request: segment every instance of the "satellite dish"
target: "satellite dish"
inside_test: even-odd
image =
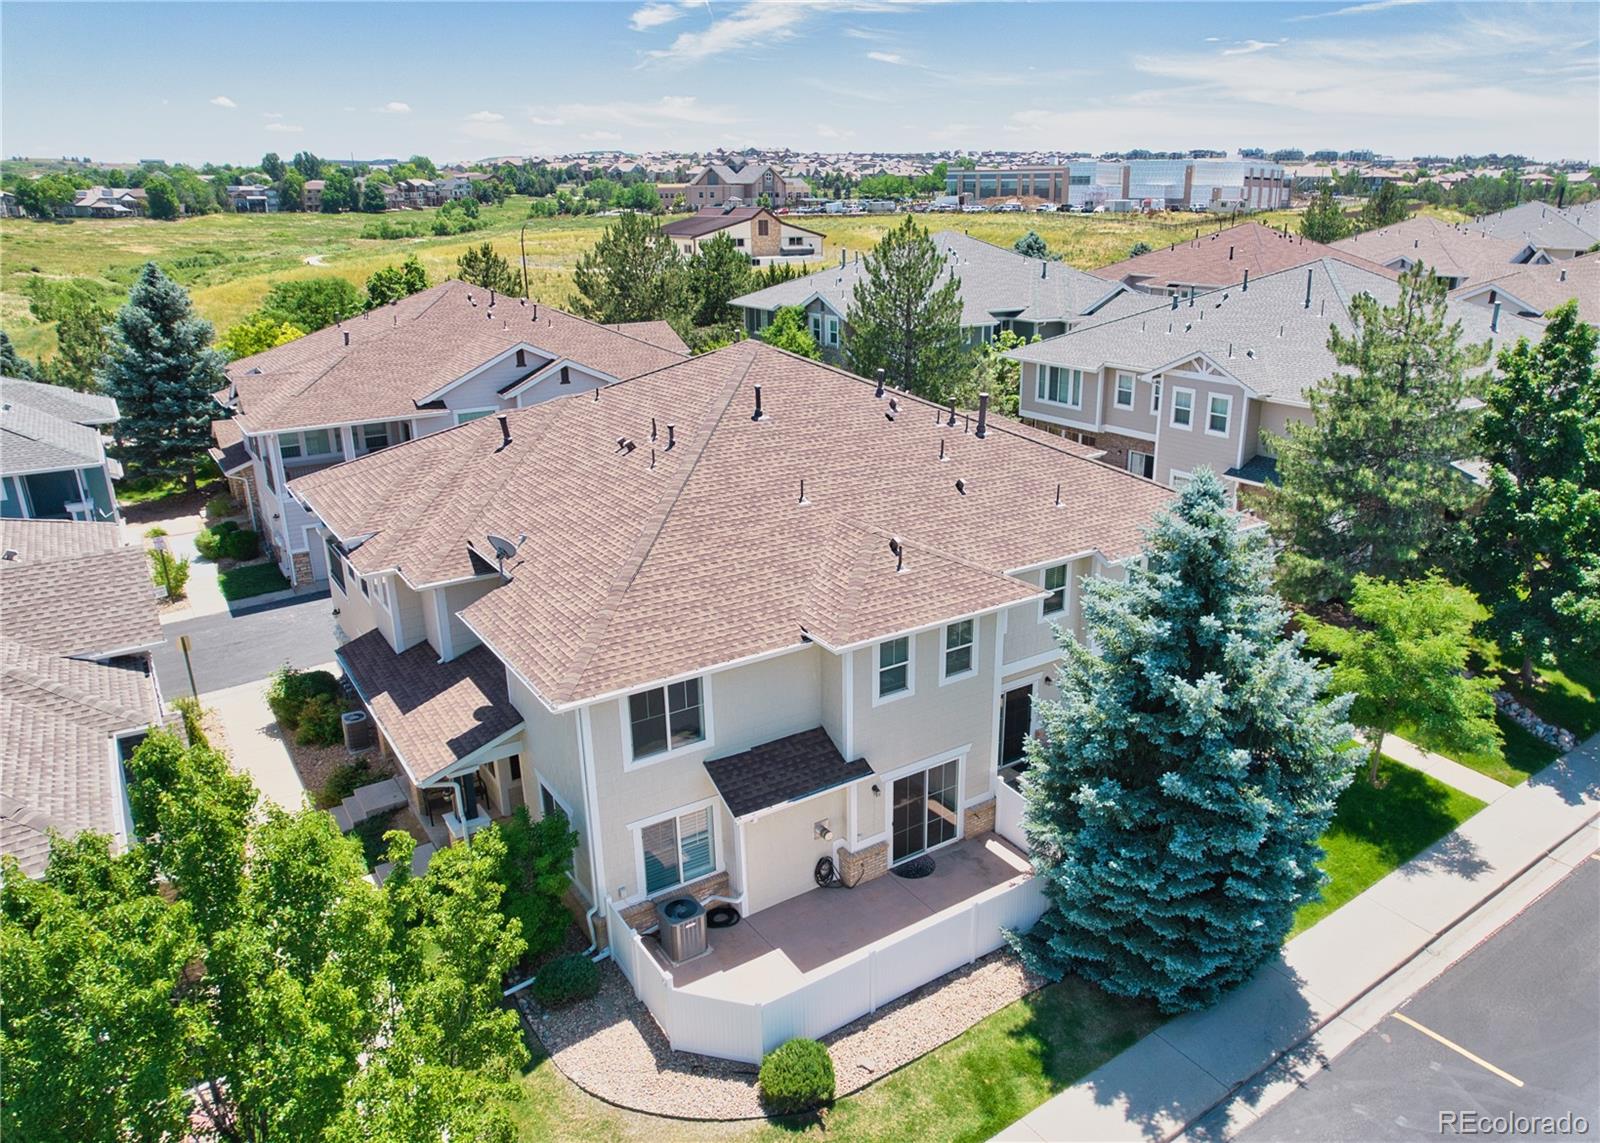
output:
[[[505,537],[493,534],[488,534],[487,539],[497,557],[501,562],[514,557],[518,551],[518,545]]]

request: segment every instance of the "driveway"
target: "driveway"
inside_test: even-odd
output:
[[[190,635],[195,682],[202,695],[252,682],[262,682],[283,662],[305,670],[334,660],[334,622],[327,592],[248,609],[232,615],[224,613],[164,624],[167,642],[156,650],[154,659],[163,695],[170,697],[189,693],[190,687],[178,641],[180,635]]]
[[[1406,1002],[1239,1136],[1240,1143],[1276,1143],[1287,1140],[1405,1140],[1476,1134],[1495,1138],[1526,1137],[1539,1129],[1519,1128],[1500,1117],[1584,1117],[1588,1130],[1547,1131],[1543,1134],[1592,1139],[1600,1136],[1600,936],[1600,859],[1591,858],[1494,936]],[[1476,1132],[1469,1124],[1469,1116],[1481,1116]],[[1498,1118],[1509,1131],[1483,1122]]]

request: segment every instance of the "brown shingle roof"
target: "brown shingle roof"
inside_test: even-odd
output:
[[[154,646],[164,641],[144,550],[133,546],[107,546],[104,528],[74,522],[61,525],[75,532],[45,532],[37,522],[7,521],[0,525],[0,548],[17,550],[23,557],[16,561],[0,561],[0,627],[7,638],[59,655],[94,657]],[[54,554],[37,558],[28,557],[29,550],[47,550]]]
[[[218,446],[207,451],[216,462],[224,475],[231,475],[241,470],[249,463],[250,457],[244,445],[242,434],[237,424],[231,419],[212,421],[212,435]]]
[[[689,356],[689,348],[669,322],[661,320],[609,324],[606,328],[647,342],[656,346],[685,356]]]
[[[742,753],[705,762],[704,766],[731,813],[738,818],[873,775],[872,767],[862,758],[847,763],[825,730],[819,727],[765,743]]]
[[[1385,266],[1423,263],[1440,276],[1458,279],[1458,285],[1474,283],[1505,274],[1512,265],[1512,260],[1526,248],[1526,242],[1494,238],[1463,227],[1453,226],[1428,216],[1416,216],[1391,226],[1351,236],[1334,244],[1332,249],[1346,255],[1357,255]]]
[[[485,363],[525,344],[555,357],[569,359],[614,378],[626,379],[681,361],[680,353],[549,307],[499,295],[491,306],[489,292],[453,279],[390,306],[230,365],[228,374],[237,395],[237,417],[244,432],[256,432],[411,417],[432,394]]]
[[[836,646],[1014,602],[1035,592],[1004,573],[1096,550],[1113,560],[1133,555],[1150,520],[1172,497],[1165,489],[1087,458],[1054,438],[1023,432],[996,418],[985,441],[945,423],[942,411],[901,393],[875,398],[873,383],[755,342],[744,342],[592,395],[560,399],[507,414],[514,443],[504,449],[494,419],[475,421],[292,482],[341,538],[373,537],[355,548],[351,561],[363,573],[395,567],[416,586],[491,570],[485,536],[529,537],[506,569],[510,581],[463,611],[464,620],[551,704],[567,704],[798,644],[807,634]],[[898,572],[886,542],[891,534],[906,542],[906,570]],[[766,419],[752,422],[753,385],[762,384]],[[668,425],[676,426],[676,446],[667,449]],[[894,421],[886,417],[891,397],[900,405]]]
[[[1164,288],[1170,283],[1217,289],[1241,282],[1247,268],[1252,279],[1329,256],[1393,279],[1397,274],[1350,251],[1308,240],[1298,235],[1287,236],[1257,222],[1248,222],[1169,247],[1166,251],[1158,249],[1091,271],[1097,276],[1138,286]]]
[[[110,522],[88,522],[57,520],[6,520],[0,527],[0,546],[17,552],[16,561],[22,563],[82,555],[121,547],[123,543],[118,523]]]
[[[1505,267],[1506,273],[1474,281],[1454,291],[1453,297],[1471,296],[1475,301],[1486,302],[1492,292],[1498,295],[1510,295],[1504,300],[1509,304],[1511,299],[1529,306],[1534,312],[1545,314],[1569,300],[1576,299],[1580,318],[1591,325],[1600,325],[1600,254],[1590,254],[1543,265],[1524,265]]]
[[[454,763],[519,725],[522,720],[509,700],[504,667],[487,648],[478,647],[444,664],[425,642],[397,655],[380,631],[373,630],[345,645],[336,652],[372,715],[402,759],[414,780],[424,784]]]

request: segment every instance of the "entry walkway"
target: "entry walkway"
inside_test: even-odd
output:
[[[1493,803],[1516,787],[1507,785],[1443,756],[1428,751],[1402,738],[1391,734],[1384,737],[1383,753],[1396,760],[1456,789],[1487,803]]]
[[[1208,1010],[1174,1019],[996,1136],[997,1140],[1062,1143],[1066,1141],[1163,1140],[1189,1129],[1194,1140],[1226,1138],[1253,1120],[1297,1083],[1387,1015],[1396,1002],[1423,986],[1600,847],[1600,735],[1516,787],[1505,791],[1455,831],[1298,937],[1248,983]]]

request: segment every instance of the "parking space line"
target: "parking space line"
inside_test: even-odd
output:
[[[1525,1086],[1521,1080],[1484,1060],[1468,1050],[1401,1013],[1393,1012],[1393,1017],[1501,1078],[1519,1088]]]

